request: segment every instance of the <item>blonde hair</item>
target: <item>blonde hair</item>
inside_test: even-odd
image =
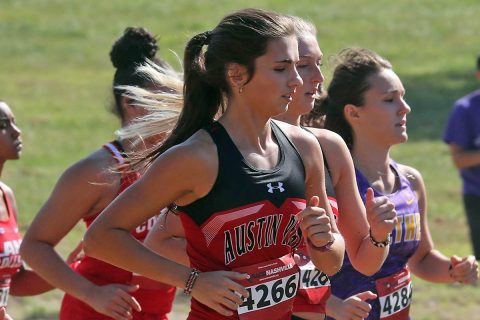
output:
[[[141,107],[147,111],[146,115],[136,118],[127,125],[117,130],[115,133],[120,140],[127,140],[133,145],[143,145],[142,151],[135,151],[127,153],[129,160],[129,166],[134,170],[141,168],[147,167],[150,161],[144,161],[149,159],[149,154],[154,150],[160,147],[165,139],[174,127],[177,121],[183,106],[183,96],[182,92],[183,88],[182,74],[171,69],[160,66],[148,60],[147,62],[137,67],[136,72],[146,79],[152,84],[152,88],[143,88],[136,86],[118,86],[117,89],[124,91],[123,95],[132,100],[131,105]],[[152,145],[144,141],[149,140],[153,137],[161,137]]]
[[[121,139],[144,139],[162,133],[168,132],[172,129],[176,122],[180,113],[183,102],[183,97],[182,93],[183,83],[181,79],[181,75],[173,70],[164,68],[148,60],[146,63],[139,66],[136,71],[151,82],[156,89],[147,89],[135,86],[118,86],[117,88],[124,91],[124,96],[133,100],[132,105],[146,109],[148,114],[135,119],[128,125],[116,131],[116,135]]]
[[[298,39],[306,35],[311,35],[316,36],[317,32],[316,28],[314,24],[308,20],[301,18],[297,16],[287,16],[292,20],[294,27],[295,33]]]

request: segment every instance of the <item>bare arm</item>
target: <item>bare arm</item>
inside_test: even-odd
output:
[[[183,144],[172,148],[157,159],[141,178],[111,203],[89,228],[84,239],[84,249],[87,254],[103,260],[154,280],[178,287],[184,288],[192,270],[162,257],[143,245],[131,236],[130,231],[144,221],[172,203],[183,205],[190,203],[208,193],[216,176],[218,164],[215,150],[209,143],[202,143],[201,139],[195,143],[191,142],[196,138],[192,138]],[[225,271],[200,273],[192,290],[192,296],[200,302],[212,308],[223,315],[232,315],[238,304],[242,302],[237,293],[241,296],[248,296],[248,292],[233,280],[246,280],[247,276],[238,273]],[[142,199],[142,206],[138,205],[138,199]]]
[[[0,320],[13,320],[6,312],[5,307],[0,307]]]
[[[111,188],[111,181],[105,180],[102,175],[107,170],[105,164],[98,165],[99,161],[90,159],[81,161],[70,168],[62,175],[49,198],[36,216],[24,237],[21,247],[21,254],[24,260],[40,275],[51,284],[92,306],[97,311],[111,316],[117,319],[127,319],[126,310],[132,307],[139,310],[138,303],[126,292],[136,290],[131,286],[121,285],[97,286],[71,269],[56,251],[55,247],[74,226],[85,216],[99,210],[96,206]],[[113,198],[114,194],[108,197],[108,202]]]
[[[427,216],[427,202],[425,186],[421,174],[416,170],[410,167],[404,166],[399,167],[411,182],[418,199],[421,223],[421,237],[420,244],[414,255],[409,259],[408,264],[413,273],[423,279],[431,282],[444,283],[452,283],[457,281],[465,283],[470,283],[475,282],[478,277],[478,265],[473,256],[461,259],[449,258],[445,256],[439,251],[434,249],[434,245],[429,230]]]
[[[373,245],[369,237],[369,228],[372,227],[372,236],[379,241],[385,240],[395,224],[395,213],[391,204],[389,212],[385,199],[372,199],[367,196],[367,211],[358,192],[353,163],[350,153],[343,139],[337,133],[322,129],[311,129],[315,134],[321,145],[328,163],[333,182],[339,210],[339,216],[337,221],[338,227],[345,240],[346,251],[353,266],[356,270],[368,276],[377,272],[381,267],[388,254],[388,247],[380,248]]]
[[[144,245],[164,257],[186,266],[190,266],[190,262],[186,250],[186,243],[184,231],[179,216],[171,212],[166,212],[161,214],[154,226],[149,232],[144,241]]]
[[[315,266],[324,272],[328,275],[333,275],[339,270],[343,262],[345,247],[344,239],[338,230],[325,190],[325,178],[322,151],[318,142],[312,135],[299,128],[282,123],[281,125],[291,131],[292,135],[291,137],[301,156],[306,170],[306,187],[307,207],[297,216],[300,220],[300,226],[305,237],[310,257]],[[334,240],[333,244],[328,251],[317,250],[328,244],[332,240]]]
[[[450,143],[449,145],[452,158],[455,165],[458,169],[462,169],[476,166],[480,166],[480,150],[466,150],[454,143]]]

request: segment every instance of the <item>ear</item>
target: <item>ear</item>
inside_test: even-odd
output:
[[[123,110],[123,117],[125,121],[128,121],[139,116],[141,112],[139,108],[133,105],[132,104],[133,100],[127,97],[123,96],[122,95],[121,102],[121,106]]]
[[[236,63],[229,63],[226,68],[227,74],[227,80],[231,87],[232,88],[237,88],[237,89],[241,87],[246,83],[248,78],[248,74],[246,66]]]
[[[122,95],[122,96],[120,100],[121,107],[123,111],[124,114],[130,113],[129,112],[131,108],[130,104],[132,100]]]
[[[360,117],[359,107],[356,106],[352,104],[347,104],[344,108],[343,112],[346,119],[349,123],[356,122]]]

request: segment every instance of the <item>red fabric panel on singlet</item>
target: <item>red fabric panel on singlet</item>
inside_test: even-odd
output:
[[[10,279],[12,275],[16,273],[22,265],[22,261],[19,253],[19,249],[21,242],[21,237],[18,231],[17,221],[10,202],[4,190],[0,187],[3,194],[3,200],[6,206],[8,215],[8,220],[4,221],[0,221],[0,243],[3,245],[0,249],[0,276],[1,280],[6,279]]]
[[[18,231],[18,227],[15,214],[8,198],[3,188],[0,185],[0,189],[3,195],[3,199],[7,211],[8,219],[4,221],[0,221],[0,243],[2,244],[0,250],[0,306],[5,307],[7,304],[9,294],[11,278],[19,270],[22,265],[22,261],[19,253],[19,249],[21,242],[21,237]]]

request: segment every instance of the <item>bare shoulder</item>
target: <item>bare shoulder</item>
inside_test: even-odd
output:
[[[319,145],[314,136],[305,130],[300,127],[283,122],[274,120],[275,122],[296,147],[300,149],[307,148],[311,148]]]
[[[7,185],[4,183],[0,181],[0,186],[3,192],[6,197],[10,202],[13,206],[16,212],[16,204],[13,190]]]
[[[209,181],[212,176],[216,177],[218,164],[217,147],[208,133],[202,130],[199,130],[184,142],[174,146],[166,151],[154,161],[151,167],[146,172],[151,176],[166,176],[166,172],[174,173],[178,179],[186,178],[189,183],[201,183],[204,181]]]
[[[13,191],[9,186],[4,183],[5,182],[0,181],[0,186],[3,191],[6,195],[10,197],[11,196],[13,196]]]
[[[116,180],[118,173],[116,165],[117,163],[110,153],[101,147],[86,157],[78,161],[65,170],[60,179],[63,181],[72,181],[99,184],[110,183]]]
[[[180,169],[196,170],[197,169],[206,169],[212,165],[217,159],[217,149],[215,144],[208,133],[203,130],[199,130],[184,142],[173,147],[166,151],[162,156],[162,162],[172,162],[172,164]]]
[[[340,151],[344,151],[348,149],[342,137],[338,134],[332,131],[326,129],[314,128],[309,127],[308,130],[313,133],[321,145],[322,149],[326,154],[331,153],[335,154]]]
[[[156,159],[152,165],[146,172],[143,178],[146,182],[145,186],[150,186],[155,187],[156,184],[168,182],[171,189],[180,190],[178,197],[174,199],[177,204],[184,205],[204,196],[210,191],[216,179],[218,172],[218,159],[216,146],[208,133],[201,129],[184,142],[169,149]]]

